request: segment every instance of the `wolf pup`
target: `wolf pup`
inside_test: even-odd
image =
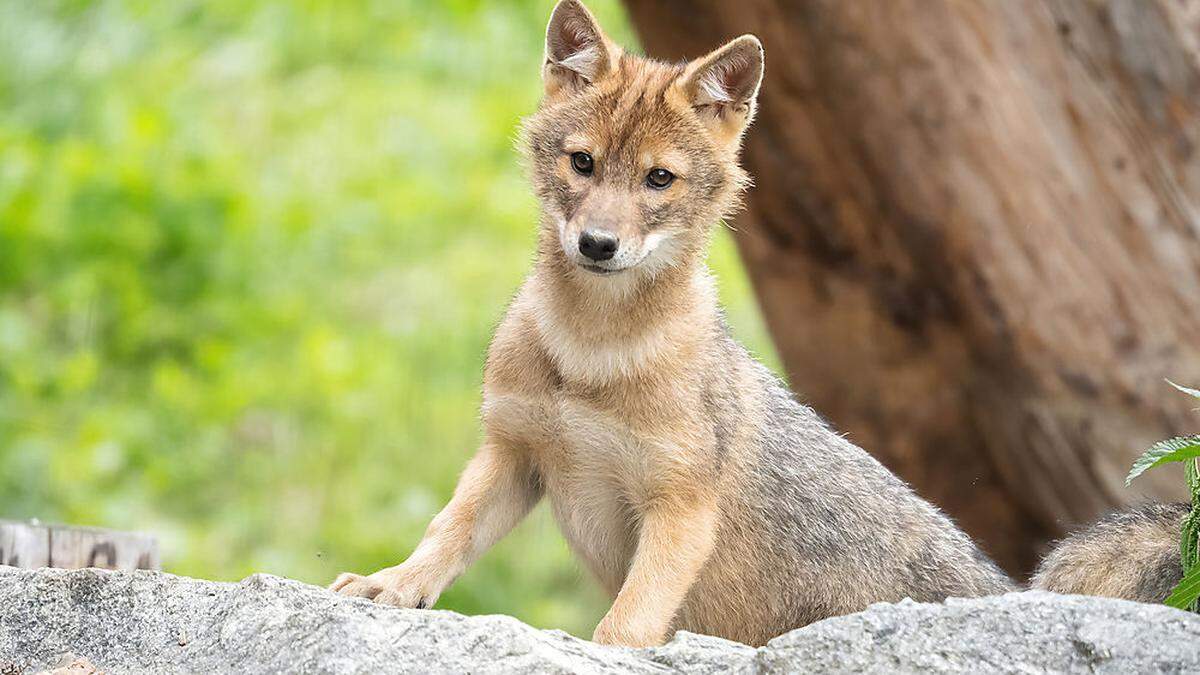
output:
[[[740,138],[753,116],[764,66],[760,40],[747,34],[688,64],[666,64],[626,53],[608,39],[580,1],[564,0],[555,7],[548,26],[543,69],[544,99],[524,127],[524,145],[542,217],[536,262],[495,334],[486,363],[482,412],[486,439],[465,470],[450,502],[436,517],[407,561],[367,576],[341,574],[332,590],[401,607],[428,608],[455,578],[546,496],[568,543],[615,600],[593,634],[596,642],[634,646],[657,645],[679,628],[760,646],[773,636],[822,618],[861,610],[873,602],[994,594],[1014,589],[1012,583],[951,521],[860,448],[833,431],[729,336],[704,259],[714,225],[732,211],[749,179],[738,164]]]

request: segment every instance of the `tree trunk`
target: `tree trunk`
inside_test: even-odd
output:
[[[1154,440],[1200,428],[1193,400],[1177,394],[1162,381],[1200,382],[1200,1],[1184,0],[626,0],[648,54],[667,59],[694,57],[741,33],[755,32],[766,44],[767,64],[759,117],[749,132],[744,158],[757,183],[736,223],[739,246],[779,351],[798,394],[954,517],[1013,574],[1028,572],[1048,539],[1113,507],[1149,496],[1182,496],[1182,473],[1157,469],[1127,489],[1122,481],[1133,458]]]

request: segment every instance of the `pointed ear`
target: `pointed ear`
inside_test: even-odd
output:
[[[619,56],[618,48],[604,35],[595,19],[583,4],[577,0],[561,0],[553,10],[547,29],[543,77],[545,92],[548,97],[568,93],[574,93],[597,81],[611,70],[614,56]]]
[[[704,121],[716,130],[736,136],[749,124],[755,111],[756,99],[763,76],[764,54],[760,41],[754,35],[742,35],[707,55],[688,64],[682,77],[684,94]]]

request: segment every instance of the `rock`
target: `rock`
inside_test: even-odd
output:
[[[85,659],[69,653],[62,656],[57,664],[51,666],[52,670],[46,671],[42,671],[38,675],[45,673],[49,675],[101,675],[102,671]]]
[[[1040,673],[1044,672],[1119,673],[1154,672],[1200,672],[1200,616],[1167,607],[1105,598],[1058,595],[1036,590],[988,598],[947,600],[944,604],[926,604],[907,601],[896,604],[877,604],[860,613],[819,622],[776,638],[760,655],[758,663],[764,673],[830,670],[860,672],[943,672],[958,673],[1003,672]]]
[[[237,584],[194,580],[156,572],[25,570],[0,567],[0,673],[30,673],[76,664],[110,673],[266,672],[343,673],[425,672],[522,673],[912,672],[917,671],[964,672],[1200,672],[1200,617],[1165,607],[1107,599],[1028,592],[981,599],[952,599],[943,604],[878,604],[861,613],[826,620],[781,636],[761,649],[682,632],[664,647],[639,650],[604,647],[554,631],[540,631],[505,616],[467,617],[441,610],[399,610],[343,597],[294,581],[257,574]]]

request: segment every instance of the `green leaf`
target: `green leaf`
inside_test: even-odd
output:
[[[1185,462],[1185,477],[1192,504],[1200,504],[1200,467],[1196,466],[1198,461],[1194,460],[1190,462]],[[1198,513],[1193,510],[1193,514]]]
[[[1126,486],[1130,485],[1133,480],[1149,469],[1163,464],[1182,461],[1200,457],[1200,435],[1174,438],[1156,443],[1135,461],[1125,481]]]
[[[1192,567],[1183,578],[1165,601],[1166,605],[1180,609],[1186,610],[1190,609],[1200,596],[1200,565]]]
[[[1183,569],[1191,569],[1197,566],[1197,553],[1198,535],[1200,535],[1200,511],[1193,509],[1188,514],[1181,525],[1180,545],[1181,561]]]
[[[1180,391],[1193,397],[1200,399],[1200,390],[1183,386],[1176,383],[1168,379],[1166,381],[1174,387]]]

